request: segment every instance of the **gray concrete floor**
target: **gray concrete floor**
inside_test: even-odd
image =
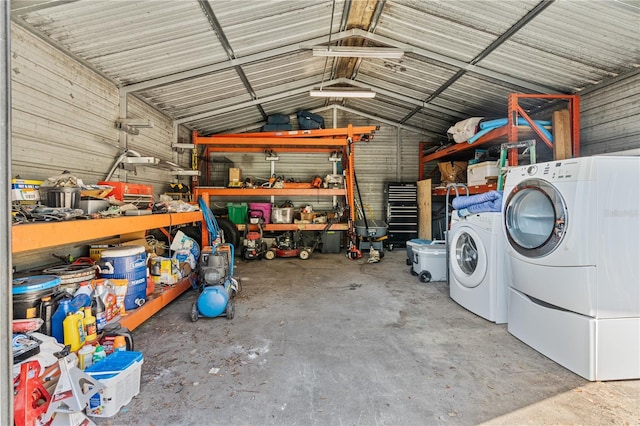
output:
[[[289,259],[237,261],[236,275],[242,278],[243,291],[237,297],[235,319],[215,318],[190,322],[189,313],[198,292],[188,291],[133,332],[136,348],[144,353],[140,394],[111,419],[93,419],[98,425],[321,425],[572,424],[591,425],[640,423],[640,381],[589,382],[556,364],[510,335],[505,325],[495,325],[463,309],[450,299],[446,282],[423,284],[409,274],[404,249],[387,252],[379,264],[366,264],[364,260],[352,261],[342,254],[314,253],[309,260]]]

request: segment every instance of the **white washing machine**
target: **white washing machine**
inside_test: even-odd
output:
[[[506,247],[511,266],[508,325],[509,332],[538,351],[572,371],[590,380],[640,379],[640,157],[595,156],[516,167],[509,170],[506,177],[503,206]]]
[[[507,264],[504,253],[505,247],[505,241],[502,229],[502,214],[498,212],[489,212],[470,215],[453,223],[450,230],[449,255],[449,269],[450,295],[452,299],[468,310],[486,319],[500,324],[507,322]]]

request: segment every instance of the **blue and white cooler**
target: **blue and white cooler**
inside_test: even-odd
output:
[[[146,300],[147,278],[146,252],[144,246],[123,246],[115,248],[103,250],[101,254],[100,267],[100,274],[102,278],[113,279],[127,279],[128,283],[126,295],[124,301],[124,306],[126,310],[131,310],[143,305]]]

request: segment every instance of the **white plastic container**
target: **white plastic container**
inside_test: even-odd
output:
[[[432,281],[446,281],[446,273],[447,269],[446,258],[446,246],[444,241],[434,241],[429,245],[420,245],[413,247],[413,273],[419,276],[420,281],[424,283]]]
[[[119,351],[111,354],[103,360],[87,368],[85,372],[105,385],[105,389],[91,396],[86,411],[87,415],[95,417],[112,417],[135,396],[140,392],[141,367],[143,363],[143,353],[133,351]]]
[[[414,257],[413,252],[413,248],[417,246],[421,246],[428,245],[432,244],[433,240],[421,239],[413,239],[406,242],[407,265],[412,266]]]
[[[486,177],[497,177],[499,174],[499,172],[496,161],[489,161],[480,163],[467,166],[467,186],[486,185]]]

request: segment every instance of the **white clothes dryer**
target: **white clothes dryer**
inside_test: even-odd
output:
[[[640,157],[593,156],[515,167],[507,172],[503,206],[506,249],[510,259],[512,277],[509,292],[508,330],[516,337],[565,367],[589,380],[640,379],[640,200],[638,186],[640,179]]]
[[[502,214],[498,212],[486,212],[467,216],[452,224],[449,232],[451,236],[449,246],[449,265],[450,295],[452,299],[468,310],[486,319],[500,324],[507,322],[507,277],[508,273],[505,258],[505,241],[502,229]]]

